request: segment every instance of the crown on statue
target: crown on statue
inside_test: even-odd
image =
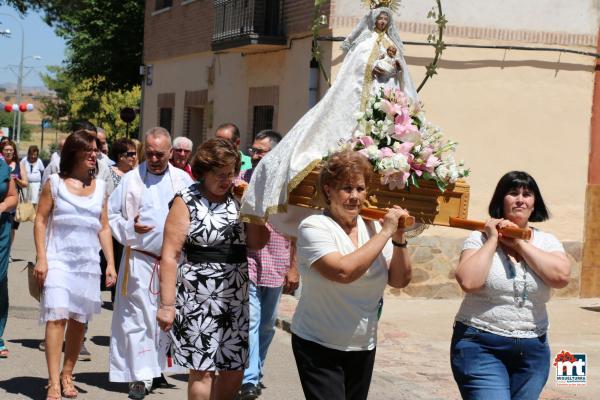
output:
[[[392,10],[393,11],[397,11],[397,8],[398,10],[400,4],[400,0],[362,0],[365,5],[371,9],[373,9],[381,7],[386,7]]]

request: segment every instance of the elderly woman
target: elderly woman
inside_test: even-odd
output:
[[[344,151],[332,155],[322,169],[320,177],[320,188],[328,205],[323,214],[310,216],[302,221],[299,227],[297,247],[298,262],[303,284],[303,292],[292,322],[292,346],[305,397],[309,399],[367,399],[375,357],[378,317],[386,284],[398,288],[406,287],[411,278],[411,268],[404,231],[398,227],[398,220],[408,212],[399,207],[391,208],[380,223],[364,221],[359,214],[367,195],[367,186],[372,174],[372,167],[364,156],[356,152]]]
[[[97,147],[95,137],[87,131],[77,131],[66,138],[60,161],[60,174],[53,174],[43,188],[34,227],[34,236],[37,258],[34,274],[43,288],[43,293],[40,305],[40,322],[46,325],[45,348],[49,379],[47,389],[47,400],[58,400],[62,397],[75,398],[78,394],[73,383],[73,370],[79,355],[84,335],[84,325],[101,309],[99,251],[101,246],[109,261],[106,273],[106,286],[113,286],[116,280],[107,210],[104,181],[95,178]],[[59,375],[60,363],[64,339],[65,344],[63,368]]]
[[[551,234],[535,229],[531,241],[503,237],[500,232],[503,227],[529,228],[529,222],[539,222],[548,219],[549,215],[536,181],[527,172],[513,171],[504,175],[498,183],[489,205],[489,213],[492,219],[487,222],[484,233],[473,232],[465,242],[455,275],[459,284],[466,293],[457,315],[451,345],[451,364],[455,380],[464,399],[537,399],[547,381],[550,363],[550,351],[547,338],[548,320],[546,305],[551,293],[551,288],[562,288],[568,284],[571,267],[560,242]]]
[[[239,218],[239,205],[231,193],[232,185],[240,170],[240,155],[232,143],[224,139],[216,138],[203,143],[198,149],[193,159],[192,169],[193,175],[199,178],[199,182],[179,192],[174,199],[166,221],[161,261],[160,288],[160,306],[157,317],[162,330],[169,331],[173,325],[171,351],[175,364],[189,368],[188,399],[233,399],[240,385],[248,356],[248,334],[249,330],[247,248],[257,250],[265,246],[270,236],[266,227],[252,224],[245,225]],[[183,259],[179,262],[183,250]]]

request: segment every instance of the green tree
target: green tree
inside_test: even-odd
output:
[[[145,0],[0,0],[0,5],[10,5],[23,14],[31,10],[43,11],[45,21],[54,28],[57,34],[65,39],[68,48],[66,66],[69,73],[76,81],[80,82],[86,79],[94,79],[99,76],[106,77],[106,79],[92,82],[97,83],[100,90],[130,89],[140,83],[139,70],[142,60],[144,17]]]
[[[139,111],[141,98],[141,86],[136,86],[129,90],[125,91],[121,90],[117,90],[105,93],[102,97],[99,110],[96,119],[97,125],[102,127],[105,130],[110,141],[122,137],[126,137],[127,125],[120,117],[120,113],[123,108],[129,107]],[[131,123],[129,127],[129,133],[130,137],[136,137],[139,130],[140,120],[138,112],[136,118]]]
[[[120,119],[120,112],[122,108],[129,107],[135,109],[139,109],[141,97],[141,90],[140,86],[136,86],[129,90],[116,90],[100,93],[93,88],[102,84],[103,78],[87,79],[72,87],[68,94],[69,114],[73,121],[85,119],[98,126],[103,128],[111,141],[117,138],[126,136],[126,124]],[[130,125],[129,133],[136,132],[139,128],[139,116]]]
[[[2,109],[0,109],[0,127],[9,127],[9,132],[12,131],[13,122],[14,114],[6,112]],[[30,125],[26,123],[26,114],[21,115],[21,139],[26,141],[30,140],[32,130]]]
[[[138,110],[140,106],[141,94],[140,86],[135,86],[128,90],[113,90],[101,91],[96,88],[103,85],[104,77],[97,77],[76,81],[66,69],[62,67],[50,66],[47,74],[42,74],[42,79],[46,87],[54,91],[56,96],[42,100],[42,112],[51,119],[54,125],[65,131],[70,131],[74,122],[82,120],[87,120],[105,130],[110,140],[126,135],[126,125],[120,118],[120,112],[123,107],[130,107]],[[139,116],[130,125],[130,132],[136,132],[139,128]]]
[[[0,109],[0,127],[8,127],[10,132],[11,131],[12,131],[13,122],[13,118],[14,114],[4,111],[4,109]]]
[[[41,78],[46,88],[55,92],[55,96],[47,97],[41,99],[41,110],[44,115],[51,120],[53,126],[62,131],[68,130],[68,123],[71,119],[69,114],[70,106],[69,94],[71,89],[75,84],[73,80],[63,67],[55,66],[47,66],[48,72],[41,74]]]

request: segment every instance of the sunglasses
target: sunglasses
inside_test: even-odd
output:
[[[130,157],[136,157],[137,155],[138,154],[134,151],[132,151],[128,152],[122,153],[123,156]]]

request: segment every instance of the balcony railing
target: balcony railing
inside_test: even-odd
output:
[[[215,23],[212,40],[212,49],[216,51],[228,49],[243,48],[251,46],[278,45],[286,45],[286,39],[283,33],[282,18],[283,0],[214,0],[214,7]]]

